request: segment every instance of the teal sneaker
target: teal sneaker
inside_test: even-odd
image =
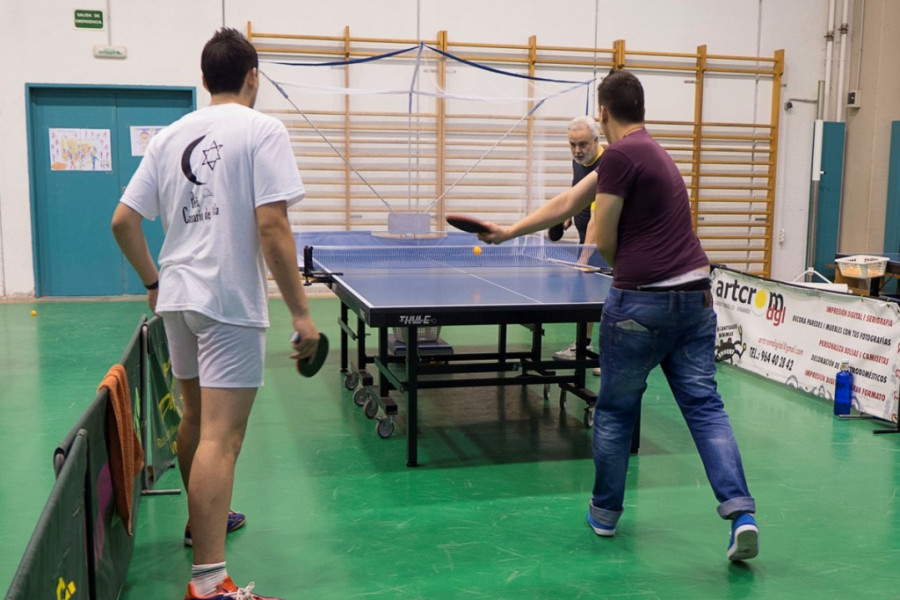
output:
[[[730,539],[727,551],[727,558],[731,561],[742,561],[752,559],[758,555],[759,547],[759,530],[754,518],[750,513],[742,513],[736,518],[732,522]]]

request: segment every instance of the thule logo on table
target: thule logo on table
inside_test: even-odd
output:
[[[399,315],[400,324],[408,326],[437,325],[437,320],[429,315]]]

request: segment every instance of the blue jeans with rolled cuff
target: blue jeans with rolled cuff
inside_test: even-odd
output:
[[[748,490],[739,450],[715,382],[715,360],[716,318],[709,290],[687,291],[635,291],[612,288],[603,309],[600,327],[600,365],[603,375],[595,410],[593,437],[595,479],[590,510],[594,520],[605,526],[614,528],[622,513],[632,434],[649,374],[657,365],[661,367],[696,445],[718,504],[717,512],[725,520],[744,512],[755,513],[755,502]]]

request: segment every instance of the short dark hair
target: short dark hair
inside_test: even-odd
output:
[[[643,123],[645,114],[644,94],[642,85],[636,76],[626,70],[613,70],[598,84],[597,95],[599,105],[604,106],[613,118],[619,121],[627,123]]]
[[[251,69],[258,67],[258,56],[255,48],[238,30],[231,28],[220,28],[204,47],[201,56],[201,70],[208,89],[211,94],[228,93],[239,93],[247,76]]]

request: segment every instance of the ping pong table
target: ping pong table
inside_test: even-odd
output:
[[[326,245],[346,238],[340,234],[318,235],[323,244],[307,244],[303,233],[297,236],[298,248],[303,248],[302,269],[307,282],[324,282],[340,300],[340,358],[345,388],[354,391],[354,400],[370,419],[378,416],[376,431],[383,439],[392,435],[398,408],[390,393],[395,392],[406,399],[407,466],[418,465],[418,394],[423,389],[542,384],[546,401],[552,385],[559,385],[561,409],[569,392],[586,402],[584,424],[591,427],[596,390],[586,389],[586,370],[596,365],[597,355],[582,346],[577,348],[575,361],[543,357],[541,342],[544,323],[575,323],[579,341],[585,339],[586,323],[598,321],[612,280],[608,267],[594,249],[586,265],[578,262],[585,247],[568,244],[540,244],[533,238],[496,246],[481,246],[474,235],[449,235],[438,245],[434,240],[381,238],[373,236],[361,242],[357,233],[354,245]],[[496,351],[458,352],[435,335],[443,326],[466,326],[495,325],[499,328]],[[507,326],[524,325],[531,330],[531,348],[515,351],[507,347]],[[371,356],[366,347],[367,327],[377,330],[377,353]],[[356,341],[355,363],[350,361],[350,341]],[[379,380],[368,370],[372,364]],[[350,319],[351,312],[356,318],[355,328]]]

